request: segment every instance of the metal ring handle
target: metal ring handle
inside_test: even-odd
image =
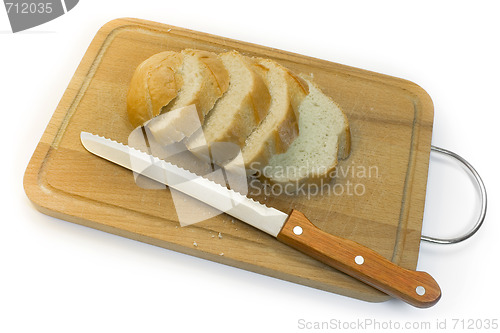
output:
[[[448,150],[434,146],[431,146],[431,150],[448,156],[453,158],[462,163],[466,168],[470,174],[475,180],[479,188],[479,191],[481,203],[481,209],[477,220],[472,228],[468,232],[461,236],[447,239],[443,238],[438,238],[422,235],[420,240],[432,243],[443,244],[453,244],[461,242],[471,237],[479,230],[483,223],[486,215],[487,205],[487,195],[485,186],[483,181],[480,176],[471,164],[466,160],[457,154]]]

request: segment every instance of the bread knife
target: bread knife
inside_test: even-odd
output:
[[[276,238],[283,243],[355,278],[389,295],[421,308],[429,307],[437,303],[441,296],[440,287],[428,273],[406,269],[395,264],[376,252],[356,242],[327,233],[314,226],[303,213],[295,209],[288,214],[274,208],[268,207],[241,194],[161,159],[110,139],[86,132],[81,132],[81,142],[88,151],[100,157],[166,185],[207,204],[252,226]]]

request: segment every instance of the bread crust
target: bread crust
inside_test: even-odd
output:
[[[244,72],[244,76],[245,82],[236,82],[242,78],[236,78],[236,73],[229,72],[231,81],[226,95],[221,98],[210,112],[203,126],[203,130],[206,140],[209,145],[214,142],[228,142],[236,144],[242,149],[246,139],[251,132],[267,114],[271,99],[268,88],[263,77],[266,74],[259,68],[248,58],[235,51],[230,51],[220,56],[226,64],[230,61],[235,61]],[[187,141],[188,149],[190,146],[191,142]]]
[[[272,75],[282,75],[285,82],[281,88],[285,96],[284,100],[280,101],[280,105],[271,105],[269,113],[258,128],[247,138],[246,143],[242,150],[243,159],[246,167],[249,173],[259,173],[267,164],[272,155],[285,152],[293,141],[298,135],[298,107],[303,99],[308,94],[308,86],[300,79],[286,68],[272,60],[261,58],[252,58],[255,63],[269,74],[271,69],[280,73]],[[271,127],[267,125],[268,118],[272,112],[278,112],[277,116]],[[265,127],[270,127],[263,131],[259,131]],[[267,84],[270,85],[269,78],[267,78]],[[275,100],[270,103],[276,103]]]
[[[192,104],[196,105],[197,110],[200,118],[201,123],[203,123],[205,117],[212,108],[217,100],[227,91],[229,84],[229,75],[218,55],[212,52],[201,50],[186,49],[181,52],[184,58],[189,57],[193,57],[199,62],[202,80],[200,89],[186,100],[175,100],[167,107],[165,111],[188,106]],[[187,72],[183,75],[186,76]]]
[[[162,108],[175,98],[182,84],[182,79],[177,72],[182,63],[182,54],[172,51],[166,51],[154,55],[142,62],[136,69],[131,80],[127,96],[127,110],[129,119],[132,125],[136,127],[141,125],[146,121],[160,114]]]
[[[222,96],[227,90],[229,86],[229,76],[227,71],[225,67],[220,59],[218,55],[212,52],[200,50],[186,50],[182,52],[185,54],[190,54],[196,56],[200,59],[210,72],[214,79],[217,84],[216,95]]]

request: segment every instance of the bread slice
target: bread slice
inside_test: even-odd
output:
[[[165,107],[164,112],[175,109],[188,106],[192,104],[195,104],[202,124],[206,115],[211,110],[215,103],[226,91],[229,85],[229,75],[218,55],[214,53],[202,50],[195,50],[187,49],[180,52],[183,56],[183,63],[178,72],[182,76],[183,84],[176,98],[170,104]]]
[[[188,149],[196,153],[202,147],[206,145],[210,146],[213,142],[228,142],[243,148],[246,139],[253,130],[267,114],[271,99],[268,88],[264,80],[265,71],[248,58],[235,51],[232,51],[218,55],[229,74],[229,86],[227,92],[217,102],[206,118],[201,131],[191,137],[186,143]],[[213,161],[217,163],[223,163],[234,157],[231,153],[232,150],[226,150],[226,154],[217,154],[224,161]]]
[[[136,69],[131,80],[127,97],[127,110],[130,122],[136,127],[141,125],[146,121],[160,114],[162,108],[174,99],[177,95],[179,90],[182,85],[182,77],[177,73],[182,63],[183,56],[180,52],[166,51],[154,55],[142,62]]]
[[[287,69],[276,62],[268,59],[254,58],[254,62],[265,71],[265,80],[271,96],[271,104],[267,115],[246,139],[241,152],[245,166],[250,173],[255,173],[261,171],[263,167],[267,165],[269,158],[275,154],[279,154],[285,152],[298,134],[298,107],[306,95],[308,90],[306,83]],[[234,161],[228,163],[227,167],[233,167]]]
[[[299,186],[304,183],[326,184],[333,176],[339,159],[345,159],[350,153],[350,131],[347,119],[340,107],[328,96],[323,93],[319,87],[310,80],[304,78],[309,86],[309,93],[299,106],[299,135],[285,153],[275,155],[270,158],[269,163],[261,174],[273,183],[288,184]]]

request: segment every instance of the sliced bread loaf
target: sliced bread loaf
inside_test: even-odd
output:
[[[298,109],[299,113],[299,135],[285,153],[273,155],[261,174],[273,183],[288,184],[298,186],[304,183],[310,183],[325,184],[333,175],[339,159],[347,158],[350,151],[350,131],[346,116],[338,105],[328,96],[323,93],[319,87],[310,80],[306,79],[309,86],[309,93],[303,100]]]
[[[136,69],[131,80],[127,97],[127,110],[130,122],[136,127],[148,120],[160,114],[162,108],[174,99],[177,95],[179,90],[182,85],[182,77],[177,73],[182,63],[183,56],[180,52],[166,51],[154,55],[142,62]]]
[[[202,147],[217,142],[227,142],[232,143],[242,148],[247,137],[266,115],[269,109],[271,99],[268,88],[264,80],[265,72],[250,59],[235,51],[232,51],[218,55],[229,74],[229,86],[227,92],[217,102],[206,118],[201,131],[192,136],[186,143],[188,149],[195,153]],[[222,163],[234,157],[228,149],[227,154],[219,154],[225,161],[213,161]]]
[[[213,162],[223,165],[227,170],[238,169],[243,164],[250,174],[257,173],[272,183],[300,186],[304,183],[324,183],[332,177],[339,159],[346,158],[350,151],[350,132],[347,120],[339,106],[308,78],[298,76],[276,62],[269,59],[245,57],[235,51],[224,53],[219,56],[211,52],[196,50],[185,50],[181,52],[162,52],[148,59],[138,67],[131,83],[127,100],[130,121],[137,126],[161,113],[165,113],[148,124],[149,130],[160,143],[166,144],[184,139],[189,149],[205,157],[209,156],[207,142],[212,148],[218,145],[216,151],[210,151]],[[228,146],[227,142],[231,143],[242,151],[235,150]]]
[[[266,73],[265,78],[271,97],[271,102],[269,110],[266,116],[245,140],[245,144],[242,149],[242,155],[245,166],[250,173],[255,173],[261,171],[263,167],[267,165],[269,158],[274,155],[285,152],[298,134],[298,107],[308,92],[307,84],[287,69],[276,62],[268,59],[256,58],[252,60]],[[227,164],[229,168],[236,162],[232,161]]]

